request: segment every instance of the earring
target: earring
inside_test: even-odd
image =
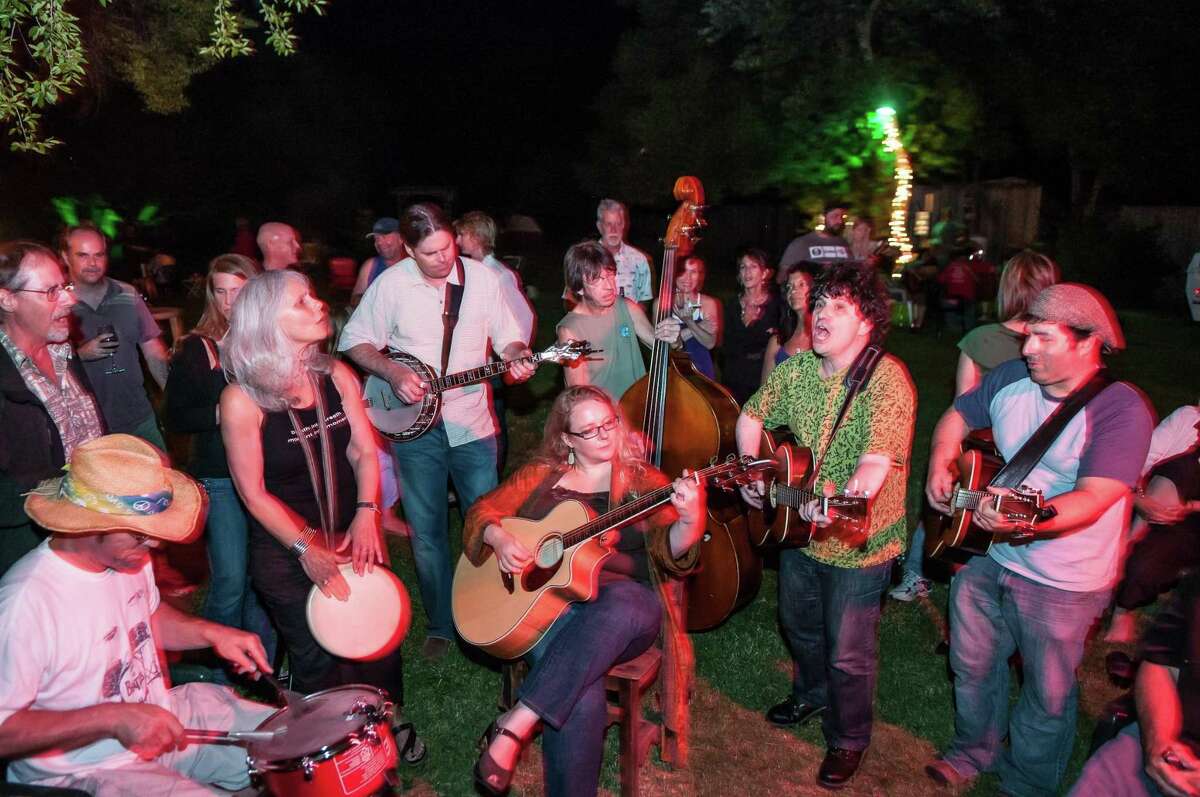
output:
[[[568,447],[568,452],[566,461],[569,467],[575,465],[575,453],[573,447]]]

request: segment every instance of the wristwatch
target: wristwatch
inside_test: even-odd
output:
[[[358,509],[368,509],[378,514],[382,513],[376,502],[372,501],[360,501],[355,504],[356,511]]]

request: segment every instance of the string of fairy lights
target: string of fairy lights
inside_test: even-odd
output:
[[[894,108],[882,107],[875,111],[884,131],[884,149],[895,157],[894,174],[895,188],[891,202],[891,211],[889,221],[889,244],[900,252],[897,260],[898,266],[912,261],[915,257],[912,243],[907,230],[908,211],[912,196],[913,172],[911,161],[902,141]]]

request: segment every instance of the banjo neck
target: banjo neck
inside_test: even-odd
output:
[[[435,378],[429,382],[429,391],[439,393],[454,388],[467,386],[484,381],[507,372],[514,364],[522,362],[538,363],[545,357],[544,353],[538,353],[529,356],[509,361],[499,361]]]

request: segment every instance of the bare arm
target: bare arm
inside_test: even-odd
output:
[[[378,503],[380,494],[379,464],[375,433],[366,414],[362,400],[361,386],[356,376],[346,364],[339,362],[334,365],[333,378],[341,396],[343,409],[351,429],[351,440],[345,452],[354,472],[357,491],[356,502]],[[381,512],[367,508],[357,508],[349,529],[349,533],[338,551],[351,547],[353,567],[356,573],[371,572],[376,563],[382,564],[386,562],[381,533]]]
[[[983,375],[982,370],[978,364],[964,353],[960,353],[958,360],[955,382],[955,398],[972,390],[980,384]]]
[[[1130,488],[1118,480],[1104,477],[1082,477],[1076,482],[1075,489],[1055,497],[1046,503],[1058,512],[1054,517],[1037,524],[1038,535],[1064,535],[1080,530],[1096,522],[1107,509],[1130,492]],[[975,523],[984,530],[1004,533],[1020,529],[1019,525],[1001,516],[990,502],[982,502],[974,517]]]
[[[762,371],[760,384],[765,383],[768,377],[776,366],[775,360],[780,349],[781,345],[776,335],[772,335],[769,339],[764,353]]]
[[[954,482],[950,469],[952,464],[959,456],[962,443],[968,432],[967,423],[952,405],[944,413],[934,430],[926,482],[926,496],[933,507],[944,513],[949,513],[948,501],[952,491]]]
[[[250,673],[258,671],[271,672],[271,667],[259,637],[253,633],[222,625],[182,612],[163,601],[159,605],[151,618],[156,641],[166,650],[188,650],[210,648],[233,665],[237,673]]]
[[[743,412],[738,417],[735,427],[735,439],[739,455],[757,458],[759,454],[761,444],[763,425],[762,421]],[[761,480],[740,487],[740,491],[743,498],[747,503],[756,508],[761,508],[765,488]]]
[[[165,389],[168,373],[169,353],[161,337],[156,337],[141,343],[140,348],[152,377],[161,389]]]
[[[630,317],[633,322],[635,332],[643,345],[652,348],[657,339],[671,344],[673,348],[682,348],[681,334],[682,324],[675,316],[669,316],[656,326],[652,326],[642,306],[627,299]]]
[[[1139,667],[1135,689],[1136,702],[1144,755],[1145,772],[1164,794],[1176,797],[1200,794],[1200,761],[1180,739],[1183,724],[1182,709],[1177,682],[1179,673],[1177,669],[1144,660]],[[1179,765],[1167,761],[1166,757],[1173,757]]]
[[[51,750],[72,750],[103,739],[114,738],[144,759],[149,760],[181,745],[184,728],[173,715],[158,706],[147,703],[105,703],[68,711],[19,710],[0,725],[0,757],[9,758],[23,757]]]
[[[373,263],[375,257],[371,257],[364,261],[361,265],[357,275],[356,282],[352,290],[350,302],[351,307],[356,306],[366,291],[369,283],[369,278]]]
[[[359,343],[345,352],[351,359],[365,370],[389,382],[395,394],[407,403],[413,403],[422,399],[429,386],[412,370],[390,359],[369,343]]]
[[[589,372],[586,363],[588,359],[582,357],[572,361],[564,362],[562,369],[566,385],[570,387],[590,384]],[[565,326],[558,326],[557,341],[563,343],[578,340],[574,333]]]

